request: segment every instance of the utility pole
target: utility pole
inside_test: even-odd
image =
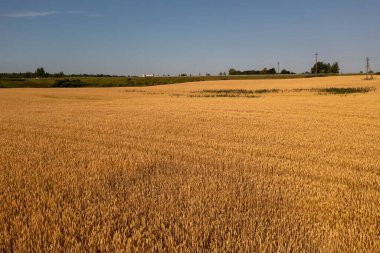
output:
[[[280,74],[280,62],[278,62],[277,65],[278,65],[278,69],[277,74]]]
[[[371,72],[371,77],[369,77],[369,75],[371,71],[370,65],[370,61],[369,57],[366,57],[366,79],[368,79],[366,80],[373,79],[373,76]]]
[[[368,81],[369,69],[369,57],[366,57],[366,78]]]
[[[316,58],[315,71],[316,77],[318,73],[318,52],[315,53]]]

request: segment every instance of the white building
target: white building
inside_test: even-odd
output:
[[[154,74],[148,74],[144,73],[143,75],[142,73],[142,77],[154,77]]]

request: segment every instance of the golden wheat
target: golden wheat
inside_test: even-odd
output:
[[[148,251],[191,252],[380,252],[380,80],[365,81],[361,76],[284,80],[218,81],[138,88],[76,89],[0,89],[0,251],[51,251],[95,251],[144,252]],[[188,96],[195,91],[218,89],[278,89],[315,88],[320,87],[375,87],[376,91],[363,94],[335,95],[321,95],[310,92],[294,92],[263,94],[258,98],[230,97],[212,98]]]

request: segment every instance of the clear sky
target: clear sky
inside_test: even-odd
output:
[[[338,61],[343,72],[353,72],[364,71],[365,57],[370,56],[373,71],[380,71],[380,0],[268,0],[264,1],[230,0],[74,0],[0,0],[0,72],[18,72],[33,71],[41,65],[49,72],[118,74],[122,75],[147,73],[168,74],[190,73],[195,74],[208,72],[214,74],[227,70],[231,67],[241,70],[275,67],[280,61],[280,67],[297,72],[309,71],[314,61],[314,55],[317,50],[321,61],[329,62]]]

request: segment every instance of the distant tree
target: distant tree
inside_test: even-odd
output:
[[[230,68],[228,72],[230,76],[231,75],[237,75],[237,71],[233,68]]]
[[[276,74],[276,69],[274,68],[272,68],[268,70],[267,73],[268,74]]]
[[[323,62],[317,62],[317,63],[313,65],[310,72],[313,73],[320,73],[321,71]]]
[[[339,66],[337,62],[335,62],[332,66],[330,63],[318,62],[317,65],[317,73],[329,74],[332,73],[339,73]],[[316,65],[315,63],[311,69],[311,73],[316,73]]]
[[[284,74],[296,74],[293,72],[289,71],[285,69],[284,69],[279,73]]]
[[[340,70],[338,62],[336,62],[332,64],[331,69],[331,73],[337,73],[338,74]]]
[[[43,67],[39,67],[41,68],[37,68],[35,72],[35,75],[38,77],[43,77],[47,74],[46,73]]]
[[[332,64],[328,63],[326,69],[326,73],[332,73],[331,70],[331,65]]]

